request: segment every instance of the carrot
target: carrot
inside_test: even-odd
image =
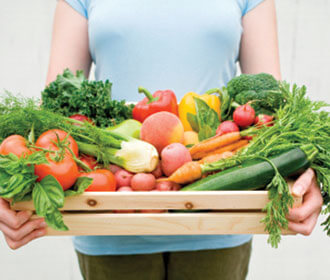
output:
[[[178,169],[169,177],[165,179],[158,179],[157,182],[166,181],[171,181],[179,184],[183,184],[187,183],[192,182],[202,177],[202,171],[201,167],[199,163],[195,161],[190,161],[192,162],[188,162],[183,165]]]
[[[234,154],[235,153],[249,145],[249,143],[246,144],[233,150]]]
[[[227,152],[221,153],[211,154],[202,158],[202,159],[198,161],[201,164],[208,163],[212,163],[218,161],[222,159],[228,158],[234,155],[234,153],[230,151],[225,151]]]
[[[196,153],[193,157],[193,159],[199,159],[207,156],[213,154],[221,154],[224,152],[228,151],[232,151],[238,148],[247,144],[248,144],[248,140],[241,140],[230,144],[213,150],[208,152],[202,152]]]
[[[241,137],[240,132],[232,132],[219,136],[215,136],[211,138],[204,140],[190,148],[190,153],[193,159],[197,157],[194,156],[199,153],[206,153],[224,146],[228,145],[237,141],[241,139]]]

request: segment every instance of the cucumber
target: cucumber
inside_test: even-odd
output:
[[[268,161],[261,159],[246,160],[241,165],[230,168],[197,181],[181,189],[181,191],[203,191],[226,190],[251,190],[263,188],[270,183],[275,174],[274,168],[272,166]],[[283,177],[289,176],[305,170],[310,166],[310,160],[304,151],[298,147],[293,149],[269,158],[279,171]]]

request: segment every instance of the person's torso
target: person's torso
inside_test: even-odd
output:
[[[96,66],[96,79],[109,79],[113,84],[113,98],[137,101],[142,97],[137,94],[137,86],[143,86],[152,91],[160,89],[173,89],[179,100],[187,91],[195,91],[201,93],[211,88],[223,86],[235,75],[242,30],[241,23],[242,11],[244,7],[243,1],[223,0],[193,0],[91,0],[88,7],[88,19],[90,48],[91,54]]]
[[[172,89],[176,94],[179,100],[187,92],[192,91],[202,93],[211,88],[220,87],[226,84],[236,73],[236,64],[239,54],[240,40],[242,32],[241,19],[247,4],[247,0],[110,0],[76,0],[87,2],[88,29],[91,55],[96,66],[95,78],[99,80],[109,79],[113,84],[112,95],[113,99],[125,99],[129,101],[136,101],[142,99],[137,90],[138,86],[144,86],[152,92],[159,89]],[[79,237],[74,238],[75,249],[83,253],[92,255],[113,254],[134,254],[167,251],[178,251],[220,248],[237,246],[249,240],[251,236],[247,235],[223,236],[210,235],[208,236],[129,236]]]

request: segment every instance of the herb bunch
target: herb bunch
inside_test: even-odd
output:
[[[317,180],[320,186],[325,206],[324,213],[329,215],[323,224],[328,235],[330,235],[330,127],[330,120],[329,113],[325,111],[320,111],[324,107],[330,106],[323,102],[315,102],[306,97],[306,86],[299,87],[295,84],[291,87],[287,82],[280,82],[280,90],[285,99],[285,104],[275,111],[276,119],[273,126],[260,128],[254,132],[256,135],[247,147],[239,152],[234,156],[209,165],[210,171],[214,167],[216,170],[229,168],[238,165],[244,161],[255,158],[268,158],[296,147],[308,146],[311,150],[316,151],[311,158],[311,166],[315,171],[317,175]],[[269,190],[269,203],[265,206],[266,216],[262,221],[269,235],[268,241],[273,247],[277,247],[281,239],[281,228],[287,229],[288,223],[286,216],[293,202],[288,185],[275,166],[273,165],[275,174],[272,180],[266,188]]]
[[[68,117],[75,114],[81,114],[86,116],[93,120],[98,127],[107,127],[112,126],[132,117],[132,110],[135,105],[127,105],[124,100],[120,101],[114,100],[111,99],[111,88],[112,84],[107,80],[105,82],[101,81],[90,81],[84,78],[83,71],[77,71],[75,76],[69,69],[65,69],[62,75],[58,75],[55,81],[49,84],[42,93],[42,101],[41,108],[64,115]]]

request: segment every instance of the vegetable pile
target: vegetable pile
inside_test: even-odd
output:
[[[169,90],[150,93],[142,87],[138,90],[147,96],[136,105],[126,105],[125,101],[111,101],[111,85],[108,81],[89,82],[78,71],[75,77],[68,69],[43,91],[41,109],[37,105],[40,101],[5,94],[0,100],[0,196],[12,199],[13,203],[33,199],[38,216],[44,217],[49,225],[58,230],[66,230],[59,208],[63,207],[65,196],[81,194],[85,191],[179,191],[242,190],[268,189],[270,201],[265,208],[266,216],[262,221],[269,236],[269,243],[276,248],[281,238],[281,229],[289,226],[285,216],[294,202],[284,177],[299,174],[310,167],[315,170],[324,200],[324,213],[329,214],[323,225],[330,236],[330,122],[329,113],[320,109],[328,105],[323,102],[314,102],[306,97],[306,88],[277,81],[269,74],[241,75],[231,80],[226,88],[210,90],[202,95],[189,91],[178,104],[174,92]],[[117,210],[116,213],[131,213],[137,210]],[[141,210],[141,212],[163,212],[163,210]]]

